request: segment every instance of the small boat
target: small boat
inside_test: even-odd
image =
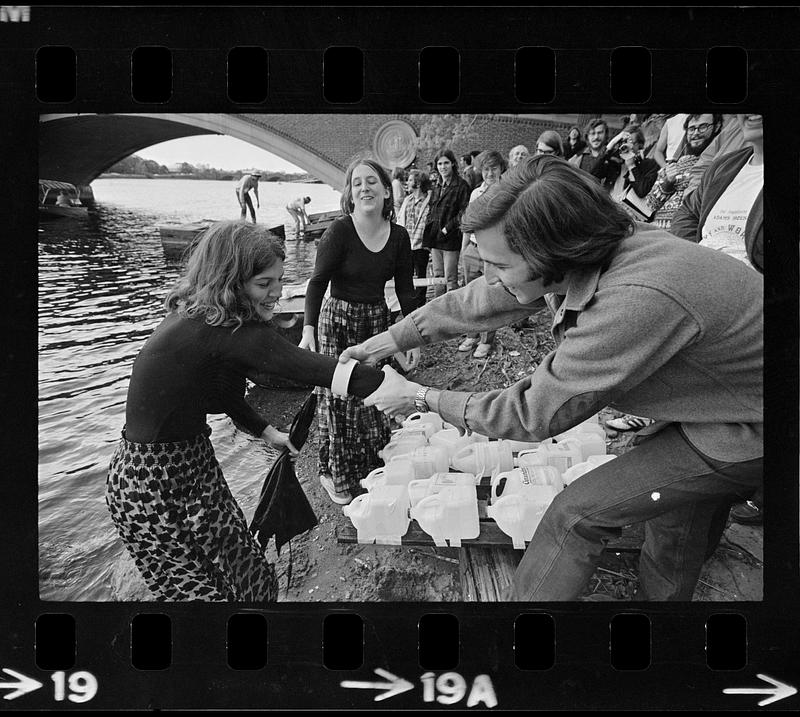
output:
[[[171,255],[179,255],[186,251],[199,236],[204,231],[217,220],[205,219],[204,220],[183,224],[164,224],[158,226],[164,252]],[[282,224],[269,228],[269,231],[281,240],[285,240],[285,228]]]
[[[305,233],[305,239],[311,239],[316,238],[322,235],[327,228],[331,225],[334,220],[342,216],[341,210],[340,209],[316,213],[308,215],[309,223],[306,228]]]
[[[88,207],[81,204],[80,197],[77,187],[71,183],[39,179],[39,219],[44,221],[66,217],[85,217],[88,213]]]

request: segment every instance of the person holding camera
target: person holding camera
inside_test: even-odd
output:
[[[641,129],[628,127],[613,138],[609,143],[606,150],[610,159],[619,165],[619,172],[610,190],[612,198],[621,203],[632,190],[640,199],[645,198],[655,182],[658,173],[659,167],[655,160],[644,157],[643,150],[645,140]]]

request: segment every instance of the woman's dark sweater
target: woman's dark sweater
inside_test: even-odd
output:
[[[135,360],[128,390],[126,413],[126,437],[132,442],[147,443],[187,440],[205,429],[207,413],[224,413],[253,435],[259,436],[268,424],[245,400],[246,378],[257,384],[264,383],[271,376],[278,376],[314,386],[330,387],[337,360],[299,348],[266,323],[251,320],[238,328],[210,326],[201,319],[186,319],[174,313],[166,317],[147,341]],[[370,367],[358,364],[351,376],[348,392],[363,398],[373,392],[383,381],[383,373]]]
[[[409,235],[405,228],[392,223],[388,240],[380,251],[374,252],[365,247],[356,231],[352,218],[348,215],[333,222],[321,239],[317,251],[314,271],[308,283],[305,304],[304,324],[316,327],[324,295],[329,283],[331,297],[354,303],[374,303],[385,299],[384,289],[387,281],[394,278],[396,292],[404,317],[416,308]]]

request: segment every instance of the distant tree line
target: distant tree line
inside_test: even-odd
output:
[[[132,155],[121,160],[105,170],[105,174],[113,174],[132,175],[148,177],[179,176],[183,178],[188,178],[222,180],[233,180],[241,178],[245,172],[241,170],[225,170],[211,167],[205,164],[200,164],[196,166],[186,162],[182,162],[171,171],[168,167],[153,160],[145,159],[136,155]],[[262,171],[261,181],[267,181],[271,182],[300,180],[310,178],[307,173],[287,173],[279,171]]]

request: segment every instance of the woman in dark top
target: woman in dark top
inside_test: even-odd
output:
[[[391,180],[386,170],[373,160],[356,160],[347,171],[340,205],[345,216],[333,222],[321,239],[317,251],[315,268],[307,287],[303,335],[299,346],[336,358],[345,349],[386,330],[390,322],[390,313],[386,304],[384,291],[386,282],[393,277],[402,312],[406,316],[416,307],[412,273],[410,240],[406,229],[395,224]],[[372,470],[382,464],[378,453],[390,439],[390,423],[378,409],[364,407],[360,398],[335,396],[328,390],[318,389],[319,443],[319,475],[321,483],[336,504],[348,504],[361,490],[359,482]],[[330,297],[323,303],[323,297],[330,283]]]
[[[434,276],[446,278],[446,288],[441,285],[434,286],[434,296],[440,296],[446,292],[458,288],[458,268],[462,238],[460,227],[460,219],[469,202],[471,191],[468,183],[459,176],[455,156],[451,150],[447,149],[438,152],[435,158],[436,167],[440,178],[439,183],[433,188],[422,246],[431,249],[431,261]]]
[[[297,453],[286,434],[272,427],[245,400],[246,378],[259,384],[274,374],[312,385],[331,386],[337,361],[299,349],[268,325],[281,294],[284,252],[278,241],[263,227],[245,222],[223,222],[210,226],[189,260],[186,273],[165,299],[167,315],[144,345],[133,365],[126,404],[126,424],[110,466],[105,497],[115,526],[152,593],[160,600],[273,601],[277,598],[276,572],[250,534],[243,513],[230,492],[216,460],[205,416],[210,413],[226,413],[240,427],[274,447],[288,447],[292,455]],[[350,378],[348,390],[365,397],[381,383],[383,375],[373,368],[357,366]]]
[[[568,160],[573,156],[580,153],[585,149],[586,145],[585,141],[582,139],[580,129],[576,126],[572,126],[569,130],[566,141],[564,143],[564,158]]]

